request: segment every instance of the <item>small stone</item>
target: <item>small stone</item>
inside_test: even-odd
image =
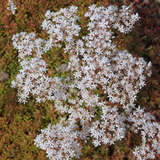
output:
[[[0,81],[4,81],[8,79],[9,77],[8,73],[4,72],[0,72]]]

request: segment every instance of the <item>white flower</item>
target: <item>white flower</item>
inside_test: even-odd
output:
[[[14,16],[15,13],[17,8],[13,1],[14,0],[8,0],[8,5],[7,9],[11,11]]]

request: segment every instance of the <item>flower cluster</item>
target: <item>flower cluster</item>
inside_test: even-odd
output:
[[[118,114],[116,106],[114,107],[108,106],[104,106],[106,107],[102,107],[102,110],[103,114],[101,116],[101,121],[98,121],[98,120],[92,123],[92,125],[90,129],[91,135],[92,138],[93,136],[93,143],[95,147],[96,147],[102,144],[101,143],[105,144],[109,144],[111,145],[115,143],[115,141],[121,140],[121,139],[125,137],[125,130],[124,117]]]
[[[114,23],[114,28],[119,30],[121,32],[125,34],[129,33],[132,29],[134,24],[135,24],[135,22],[139,20],[139,17],[137,13],[135,14],[133,14],[133,10],[129,9],[131,8],[127,6],[122,6],[122,8],[120,10],[118,16],[117,14],[118,18],[115,20],[117,20],[115,24]]]
[[[137,109],[135,105],[136,96],[140,89],[145,86],[146,78],[151,76],[151,62],[147,63],[143,58],[138,58],[134,57],[126,50],[122,51],[118,50],[113,42],[114,36],[113,28],[125,34],[130,32],[136,22],[139,18],[138,13],[134,14],[133,10],[129,7],[123,5],[120,9],[113,5],[106,7],[98,7],[92,4],[84,16],[89,19],[88,28],[88,34],[82,37],[78,36],[81,29],[77,22],[81,20],[77,15],[78,8],[74,6],[62,9],[58,12],[47,11],[45,15],[46,19],[42,22],[42,28],[47,32],[49,36],[48,40],[44,40],[40,38],[36,39],[35,33],[28,34],[24,32],[14,35],[12,39],[14,48],[18,49],[19,55],[18,57],[21,67],[14,81],[12,81],[12,87],[18,88],[19,102],[25,103],[31,94],[35,97],[37,102],[43,102],[47,100],[53,101],[55,109],[63,116],[62,120],[55,125],[49,124],[48,128],[41,130],[41,134],[38,135],[35,140],[35,145],[46,151],[48,158],[56,160],[69,159],[73,157],[79,158],[82,149],[81,142],[83,139],[86,143],[90,137],[95,147],[104,144],[114,144],[115,142],[124,138],[127,126],[126,121],[132,124],[132,129],[134,132],[141,131],[142,139],[142,146],[138,147],[134,150],[134,154],[139,160],[144,159],[153,159],[156,152],[160,153],[158,143],[160,137],[157,135],[160,126],[157,122],[152,123],[153,117],[149,114]],[[53,77],[47,76],[47,65],[42,58],[43,54],[53,47],[63,47],[64,53],[68,55],[68,62],[55,69],[61,73],[68,73],[66,77],[53,75]],[[147,121],[146,125],[143,121]]]
[[[50,39],[50,45],[48,45],[48,49],[54,45],[57,46],[56,43],[59,42],[66,42],[67,44],[67,48],[73,47],[74,41],[74,36],[78,36],[79,34],[80,29],[81,29],[79,25],[75,23],[78,21],[79,17],[76,15],[77,11],[78,8],[76,6],[72,6],[68,8],[59,9],[61,10],[58,12],[52,12],[48,10],[45,15],[46,19],[43,21],[42,25],[42,29],[46,31],[49,35]],[[60,46],[60,45],[61,44],[57,45]]]
[[[13,15],[14,15],[17,8],[13,1],[14,0],[8,0],[8,5],[7,9],[11,11]]]
[[[128,121],[132,123],[132,130],[137,133],[140,132],[140,134],[142,138],[142,142],[141,146],[136,147],[133,153],[134,153],[135,156],[140,160],[155,159],[155,153],[160,154],[160,126],[156,121],[155,123],[155,118],[149,113],[145,113],[144,110],[139,107],[140,108],[136,108],[132,114],[128,117]]]
[[[14,48],[16,48],[17,49],[19,54],[18,55],[19,61],[21,61],[28,57],[33,55],[33,51],[34,53],[34,57],[38,58],[42,58],[41,57],[46,50],[46,48],[45,47],[41,47],[45,44],[46,44],[46,41],[40,38],[36,39],[36,36],[34,32],[27,34],[26,32],[23,32],[13,35],[12,39]]]
[[[47,155],[50,159],[59,160],[63,158],[61,157],[65,157],[65,160],[69,160],[71,158],[76,157],[74,156],[79,157],[81,149],[82,148],[78,142],[77,131],[75,131],[76,126],[73,126],[69,124],[64,120],[66,119],[62,119],[58,124],[54,125],[48,125],[48,126],[45,130],[41,130],[41,134],[36,137],[36,139],[35,144],[39,147],[44,150],[46,150]]]

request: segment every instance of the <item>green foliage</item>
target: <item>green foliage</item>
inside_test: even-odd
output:
[[[63,64],[67,64],[68,62],[68,56],[66,55],[64,55],[63,50],[63,48],[59,48],[53,47],[53,48],[47,51],[46,54],[43,55],[43,59],[46,61],[47,65],[47,71],[48,75],[52,77],[53,76],[58,76],[64,78],[67,76],[63,69],[62,70],[61,72],[57,71],[57,67],[58,68]]]

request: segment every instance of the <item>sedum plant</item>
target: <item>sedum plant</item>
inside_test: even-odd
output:
[[[82,142],[86,143],[90,138],[95,147],[105,144],[111,145],[125,137],[126,130],[128,129],[136,133],[140,133],[142,137],[142,145],[135,148],[133,153],[138,160],[154,159],[156,153],[160,153],[160,148],[159,144],[160,136],[160,125],[156,122],[154,117],[150,114],[141,109],[136,107],[135,103],[137,94],[145,85],[146,78],[151,76],[151,62],[147,63],[143,58],[138,58],[133,56],[126,50],[118,50],[116,44],[114,44],[114,31],[117,30],[122,34],[128,34],[132,29],[135,24],[140,18],[137,13],[135,14],[131,7],[127,6],[118,7],[113,5],[107,7],[91,5],[85,14],[85,18],[89,21],[88,26],[88,34],[80,37],[81,27],[77,23],[81,21],[78,15],[78,8],[75,6],[61,9],[57,12],[47,11],[45,15],[45,19],[42,23],[42,29],[48,33],[48,40],[37,38],[35,33],[30,33],[22,32],[17,34],[12,37],[13,45],[18,51],[18,57],[21,68],[11,86],[18,89],[18,100],[22,103],[26,103],[31,95],[39,102],[52,101],[56,110],[64,117],[55,125],[49,124],[46,129],[42,129],[40,134],[35,139],[35,145],[41,149],[46,150],[47,156],[52,160],[59,160],[75,158],[80,158],[82,147]],[[47,53],[52,47],[62,48],[64,53],[68,55],[68,62],[59,66],[55,69],[60,73],[58,77],[56,74],[51,77],[47,76],[47,65],[43,58],[43,54]]]

